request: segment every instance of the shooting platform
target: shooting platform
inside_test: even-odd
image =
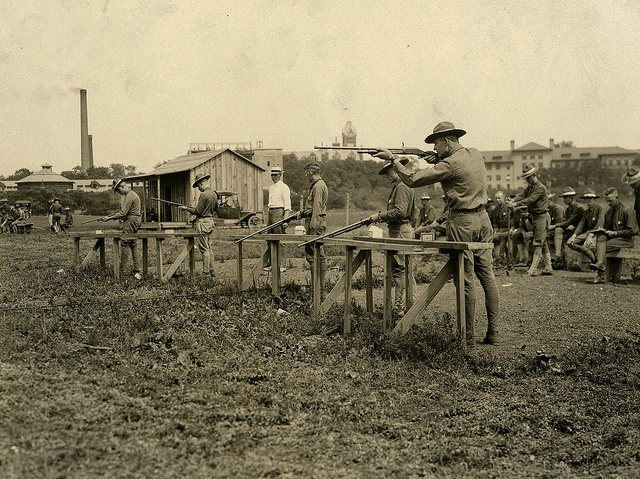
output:
[[[406,332],[418,321],[422,312],[432,301],[449,279],[453,278],[456,286],[456,306],[457,328],[461,337],[465,338],[464,263],[464,251],[475,251],[494,248],[492,243],[467,242],[457,242],[441,240],[427,241],[384,238],[355,237],[353,238],[325,238],[313,242],[314,258],[312,273],[314,278],[313,309],[315,315],[320,315],[328,310],[331,305],[344,295],[344,312],[343,333],[348,334],[351,330],[351,308],[353,275],[364,264],[365,270],[365,303],[367,312],[373,312],[373,290],[372,253],[376,251],[384,254],[383,309],[383,331]],[[323,301],[319,285],[319,258],[321,244],[334,245],[341,245],[345,247],[345,271]],[[450,257],[425,291],[413,300],[415,284],[413,277],[413,260],[416,255],[430,254],[435,252],[446,254]],[[393,300],[393,286],[392,265],[394,255],[404,256],[405,265],[405,314],[394,327],[392,322]],[[295,243],[299,244],[314,238],[314,236],[278,235],[263,235],[245,241],[267,241],[272,255],[272,291],[274,295],[279,295],[280,281],[278,246],[280,242]],[[243,282],[242,267],[242,242],[238,242],[238,289],[243,290],[251,284]],[[263,264],[259,260],[253,272]]]
[[[73,234],[74,242],[74,271],[77,273],[88,265],[98,255],[101,268],[106,269],[106,241],[110,240],[112,244],[113,275],[116,280],[120,280],[120,266],[121,242],[125,240],[142,240],[142,264],[144,277],[148,274],[149,246],[149,239],[155,239],[156,243],[157,262],[156,269],[158,279],[162,282],[167,282],[177,270],[185,259],[189,258],[189,275],[193,279],[195,266],[195,238],[199,237],[202,233],[181,231],[175,232],[139,231],[135,234],[125,234],[119,231],[107,231],[101,232],[85,232]],[[187,243],[176,259],[165,272],[163,268],[163,241],[169,238],[183,238]],[[95,240],[94,246],[81,263],[80,258],[80,239],[90,239]]]

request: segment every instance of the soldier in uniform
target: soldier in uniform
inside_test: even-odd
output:
[[[399,163],[397,158],[388,150],[380,150],[374,156],[393,162],[393,166],[403,183],[412,188],[440,182],[447,199],[449,209],[447,221],[447,238],[452,241],[477,242],[493,243],[493,231],[486,209],[488,198],[486,190],[486,170],[482,154],[476,148],[465,148],[459,142],[459,138],[467,132],[455,127],[452,122],[443,121],[434,127],[433,132],[425,138],[425,143],[433,143],[437,156],[434,167],[413,172]],[[464,252],[465,287],[465,320],[467,335],[466,340],[468,345],[473,345],[476,297],[473,277],[476,276],[484,289],[488,326],[484,342],[488,344],[498,344],[498,336],[499,294],[492,266],[492,248],[481,250]]]
[[[526,206],[531,218],[531,222],[533,226],[533,253],[532,262],[527,274],[531,276],[538,276],[538,263],[543,259],[544,266],[541,275],[551,275],[552,271],[551,254],[547,243],[546,236],[547,228],[550,223],[550,217],[548,211],[548,195],[546,187],[538,180],[536,172],[537,168],[531,164],[524,164],[522,176],[528,184],[524,192],[516,196],[509,204],[511,207]]]
[[[630,166],[622,178],[622,183],[629,185],[633,189],[634,199],[634,207],[636,222],[637,225],[640,226],[640,168],[634,166]]]
[[[118,211],[110,215],[100,218],[100,221],[120,220],[120,227],[123,233],[128,234],[135,234],[140,226],[141,222],[141,216],[140,197],[129,186],[123,178],[119,180],[114,180],[112,186],[113,192],[121,195],[120,207]],[[121,243],[122,248],[121,253],[121,268],[126,264],[128,251],[131,251],[133,263],[133,275],[138,280],[142,279],[141,270],[141,261],[136,239],[131,240],[123,240]]]
[[[549,231],[554,231],[555,256],[551,259],[553,263],[560,264],[563,262],[563,246],[575,230],[579,223],[584,213],[584,209],[582,205],[575,200],[576,194],[574,189],[568,186],[563,189],[561,196],[566,207],[564,211],[564,218],[560,221],[554,222],[552,219],[552,225],[549,226]],[[560,236],[561,240],[557,240],[558,236]],[[559,242],[560,247],[557,246]]]
[[[216,192],[211,189],[209,182],[210,175],[197,174],[192,187],[198,189],[200,193],[196,207],[186,206],[178,206],[179,209],[185,210],[196,217],[195,227],[197,232],[204,234],[198,238],[197,246],[203,257],[203,274],[213,276],[215,275],[213,267],[214,258],[214,254],[212,250],[212,238],[214,227],[214,216],[217,206],[218,196]]]
[[[412,216],[415,206],[415,192],[402,182],[394,169],[391,162],[387,162],[379,171],[377,175],[385,175],[388,181],[393,185],[388,199],[387,210],[370,216],[369,223],[387,222],[390,238],[413,239],[414,232],[411,224]],[[396,310],[404,310],[404,296],[405,286],[404,279],[405,267],[403,259],[395,254],[393,258],[392,271],[396,290],[395,305]],[[403,165],[409,164],[409,160],[405,158],[398,161]]]
[[[436,212],[434,206],[430,204],[430,197],[427,193],[420,196],[421,204],[418,219],[414,232],[414,237],[419,240],[421,233],[431,231],[432,225],[436,219]]]
[[[3,232],[5,231],[8,219],[9,210],[10,210],[8,202],[8,199],[5,198],[0,200],[0,231]]]
[[[328,189],[326,184],[320,175],[320,165],[316,162],[312,162],[305,165],[304,170],[305,176],[310,185],[309,191],[304,203],[304,207],[298,214],[298,219],[305,219],[305,228],[308,235],[323,235],[326,231],[326,212],[328,197]],[[319,271],[321,295],[324,297],[324,292],[326,272],[326,257],[324,246],[320,246],[320,258]],[[310,266],[312,272],[311,276],[313,288],[313,265],[314,261],[313,248],[312,243],[305,246],[305,254],[306,260]]]
[[[546,236],[547,244],[553,244],[556,253],[554,257],[561,255],[563,239],[562,230],[555,227],[555,225],[564,221],[565,209],[560,205],[554,202],[555,193],[548,193],[548,205],[550,220],[550,224],[547,228]],[[554,262],[552,256],[552,265]]]
[[[603,194],[609,208],[605,214],[604,221],[601,229],[597,229],[592,232],[596,237],[596,254],[597,262],[590,265],[591,269],[598,271],[596,278],[592,281],[595,283],[601,283],[605,282],[604,276],[606,269],[606,254],[624,248],[632,248],[634,245],[634,236],[637,232],[637,226],[633,211],[622,204],[618,198],[618,192],[615,188],[609,187]],[[619,279],[620,273],[621,261],[616,261],[611,264],[615,266],[612,275],[614,282]]]
[[[524,267],[528,266],[530,246],[533,238],[533,225],[531,220],[531,216],[528,212],[526,207],[515,208],[513,216],[511,235],[512,247],[512,251],[515,251],[515,255],[516,267]]]
[[[503,261],[508,261],[510,254],[509,250],[510,246],[508,241],[509,235],[509,229],[512,225],[512,213],[506,202],[505,195],[501,190],[495,193],[495,206],[489,215],[493,228],[493,234],[494,248],[493,252],[494,258],[494,262]],[[503,254],[506,257],[503,259]]]
[[[53,203],[51,206],[52,223],[51,227],[53,231],[56,235],[61,228],[61,221],[64,210],[61,204],[59,198],[54,198]]]
[[[73,216],[69,207],[65,207],[64,210],[65,217],[63,223],[61,223],[61,230],[66,233],[66,230],[70,228],[72,226],[73,222]]]
[[[567,241],[567,246],[572,249],[583,253],[589,260],[591,264],[597,263],[596,257],[593,251],[596,245],[596,238],[592,231],[603,227],[606,208],[602,205],[595,202],[598,196],[593,189],[586,189],[581,198],[585,200],[586,206],[581,219],[573,233]]]

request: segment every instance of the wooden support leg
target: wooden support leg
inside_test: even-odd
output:
[[[385,250],[384,286],[383,287],[383,332],[387,333],[392,324],[393,302],[393,278],[392,271],[394,252]]]
[[[312,274],[313,292],[313,312],[316,317],[319,317],[321,313],[321,294],[322,290],[320,282],[320,263],[321,259],[320,254],[320,249],[322,245],[318,242],[313,242],[313,252],[314,260],[312,269],[311,274]]]
[[[80,269],[80,237],[74,237],[74,271],[76,274],[79,273]]]
[[[457,323],[458,331],[463,341],[465,345],[466,331],[465,306],[465,288],[464,265],[464,253],[461,251],[456,251],[450,255],[452,255],[455,266],[454,274],[457,279],[456,284]]]
[[[162,282],[166,282],[170,279],[180,266],[185,259],[193,252],[193,248],[194,244],[193,242],[188,242],[188,243],[179,255],[177,259],[170,266],[167,271],[161,279]],[[192,277],[191,275],[193,271],[190,272],[190,277]]]
[[[102,269],[106,269],[106,255],[105,238],[99,238],[97,242],[99,248],[100,262],[100,266]]]
[[[422,312],[430,303],[437,294],[452,276],[455,270],[455,263],[452,258],[448,261],[432,281],[426,291],[419,295],[415,302],[402,319],[398,322],[393,331],[395,333],[403,333],[408,331],[418,320]]]
[[[242,252],[243,254],[242,247],[242,241],[237,243],[237,289],[239,292],[243,290],[243,261]]]
[[[189,261],[189,276],[192,280],[195,276],[195,239],[191,236],[188,240],[188,244],[187,249],[188,247]],[[210,257],[210,261],[214,261],[212,257]],[[209,272],[204,272],[204,274],[209,274]]]
[[[242,287],[243,291],[247,289],[253,285],[254,288],[257,287],[256,278],[259,277],[262,266],[266,260],[269,256],[270,252],[270,248],[268,246],[267,248],[258,262],[254,266],[251,271],[249,276],[244,280]]]
[[[271,256],[271,267],[272,289],[272,294],[277,297],[281,296],[280,295],[280,268],[279,245],[279,241],[268,240],[267,241]]]
[[[114,279],[119,282],[120,278],[120,269],[121,247],[121,242],[120,238],[114,237],[112,242],[113,252],[112,250],[113,256],[113,261]]]
[[[345,277],[344,286],[344,296],[345,300],[344,309],[343,333],[345,336],[351,332],[351,307],[352,289],[353,267],[353,260],[355,248],[347,245],[346,250],[345,270],[344,279]]]
[[[405,310],[408,311],[411,307],[413,303],[413,299],[415,291],[415,281],[413,271],[413,255],[404,255],[405,272],[404,276],[405,286]]]
[[[373,313],[373,282],[372,259],[372,251],[368,249],[365,253],[365,293],[366,309],[369,313]]]
[[[148,238],[142,238],[142,248],[143,276],[147,278],[148,272]]]
[[[160,282],[163,278],[163,238],[156,238],[157,261],[157,277]]]
[[[101,244],[104,244],[104,239],[100,238],[98,238],[91,251],[89,252],[80,265],[80,269],[83,269],[88,266],[95,256]]]

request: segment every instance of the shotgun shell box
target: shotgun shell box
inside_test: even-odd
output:
[[[306,230],[304,226],[299,225],[295,227],[294,232],[295,235],[304,235],[306,234]]]
[[[382,238],[383,236],[383,230],[375,225],[371,225],[369,228],[368,232],[368,236],[374,238]]]
[[[433,241],[434,239],[434,234],[432,233],[422,233],[420,239],[422,241]]]

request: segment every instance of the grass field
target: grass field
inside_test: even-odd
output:
[[[585,282],[593,274],[560,270],[550,277],[530,278],[518,271],[499,272],[502,343],[497,347],[479,345],[464,352],[453,333],[453,285],[447,285],[424,316],[424,324],[401,337],[382,335],[380,309],[372,315],[355,306],[353,335],[345,338],[333,332],[340,323],[342,310],[338,304],[321,320],[311,318],[306,268],[300,251],[291,247],[282,301],[275,301],[267,290],[235,292],[235,248],[228,238],[239,231],[216,231],[217,278],[175,278],[163,285],[152,278],[137,282],[127,275],[118,283],[94,265],[78,275],[72,273],[72,239],[38,230],[30,235],[0,235],[0,478],[109,477],[564,477],[638,477],[640,454],[640,285],[592,285]],[[443,258],[418,263],[419,277],[427,282]],[[483,334],[487,322],[479,303],[476,336]],[[342,259],[334,250],[332,278],[337,278]],[[261,252],[260,246],[245,247],[254,262]],[[170,243],[167,256],[176,255],[180,245]],[[35,218],[36,225],[45,226],[45,218]]]

